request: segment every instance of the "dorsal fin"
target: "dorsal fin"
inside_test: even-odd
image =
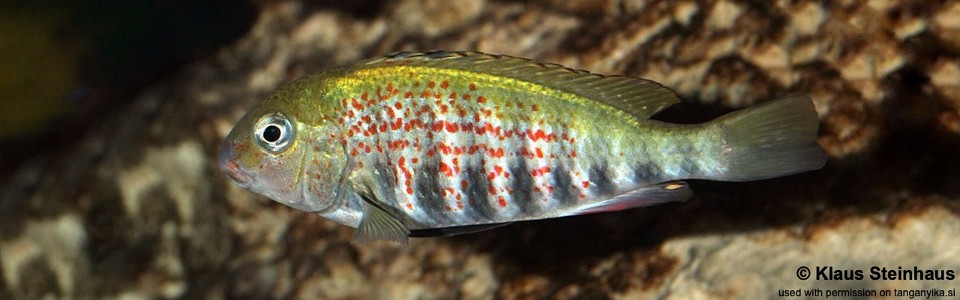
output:
[[[424,66],[453,69],[507,77],[529,82],[570,93],[606,104],[627,112],[641,119],[646,119],[664,108],[680,102],[674,92],[658,83],[649,80],[622,76],[607,76],[569,68],[556,64],[540,63],[527,59],[501,55],[494,55],[477,52],[463,52],[436,51],[432,52],[399,52],[361,64],[365,69],[399,64],[413,66]]]

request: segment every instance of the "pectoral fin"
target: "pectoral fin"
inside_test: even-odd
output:
[[[668,202],[680,201],[684,201],[692,196],[692,191],[686,183],[681,181],[674,181],[641,187],[605,200],[579,207],[565,214],[566,215],[578,215],[594,213],[616,211],[639,207],[651,206]]]
[[[407,238],[410,232],[401,222],[376,205],[371,204],[365,196],[361,196],[365,200],[363,204],[364,212],[354,237],[355,242],[365,243],[380,240],[390,241],[398,243],[403,246],[407,246]]]

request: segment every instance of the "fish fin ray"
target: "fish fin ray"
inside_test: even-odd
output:
[[[362,68],[372,68],[399,64],[453,69],[485,73],[518,79],[570,93],[603,103],[633,115],[640,119],[647,119],[659,111],[680,101],[674,92],[658,83],[644,79],[622,76],[608,76],[565,67],[559,64],[541,63],[532,60],[504,55],[494,55],[470,51],[463,52],[441,51],[431,52],[399,52],[361,64]]]
[[[711,179],[727,181],[751,181],[789,175],[819,169],[826,163],[826,153],[816,141],[819,123],[819,119],[813,103],[809,96],[794,96],[767,102],[725,115],[717,119],[714,124],[720,127],[723,142],[723,156],[726,163],[726,171]]]
[[[566,213],[563,215],[579,215],[606,212],[617,211],[634,208],[650,206],[670,202],[684,201],[692,196],[692,191],[687,183],[682,181],[672,181],[654,185],[644,186],[598,202],[583,206],[578,207],[574,210]]]
[[[401,221],[389,215],[386,211],[374,204],[371,199],[361,195],[364,200],[363,204],[364,212],[354,237],[354,241],[360,243],[367,243],[380,240],[395,242],[402,246],[406,246],[408,241],[409,230],[403,225]]]
[[[479,232],[489,230],[501,227],[511,224],[510,221],[506,223],[483,224],[477,225],[471,225],[450,227],[438,228],[423,229],[411,230],[409,237],[442,237]]]

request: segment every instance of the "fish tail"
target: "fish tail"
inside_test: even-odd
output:
[[[826,153],[816,141],[819,123],[819,119],[812,101],[808,96],[794,96],[771,101],[725,115],[712,122],[719,128],[722,142],[721,150],[726,169],[714,179],[726,181],[751,181],[789,175],[818,169],[825,165]]]

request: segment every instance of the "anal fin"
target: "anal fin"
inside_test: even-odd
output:
[[[477,232],[489,230],[512,224],[508,222],[509,223],[498,223],[490,224],[470,225],[438,228],[422,229],[412,230],[409,235],[411,237],[443,237]]]
[[[650,206],[669,202],[684,201],[692,196],[692,192],[686,182],[680,181],[672,181],[638,188],[605,200],[579,207],[564,214],[567,215],[577,215],[624,210],[633,208]]]

